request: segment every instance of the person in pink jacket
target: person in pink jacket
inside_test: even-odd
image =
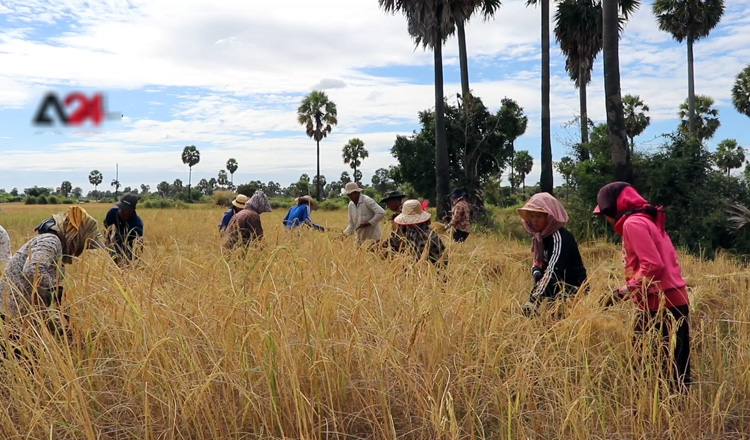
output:
[[[672,360],[665,365],[672,387],[684,392],[691,382],[690,361],[689,299],[675,248],[665,229],[666,215],[661,206],[657,207],[648,203],[629,183],[615,182],[604,186],[598,193],[595,214],[604,216],[618,234],[622,236],[623,260],[627,283],[615,292],[615,299],[631,298],[638,306],[640,313],[636,329],[639,334],[653,327],[660,331],[665,342],[662,349],[667,350],[669,336],[676,326],[676,338]]]

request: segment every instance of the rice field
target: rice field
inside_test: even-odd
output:
[[[346,212],[313,212],[313,220],[333,230],[322,234],[308,229],[287,233],[280,224],[286,209],[262,215],[265,237],[263,244],[229,254],[222,253],[217,228],[223,209],[205,206],[182,210],[142,209],[147,247],[140,264],[118,269],[103,251],[90,251],[67,269],[66,302],[70,308],[72,339],[70,343],[31,323],[21,338],[28,359],[0,359],[0,438],[71,439],[693,439],[750,439],[750,272],[723,256],[709,262],[682,256],[683,272],[690,286],[694,384],[688,396],[670,395],[654,359],[633,345],[634,308],[630,303],[603,310],[598,304],[601,295],[622,283],[619,247],[601,242],[581,244],[591,283],[591,294],[569,301],[562,311],[528,319],[519,311],[531,288],[529,243],[497,234],[474,234],[464,244],[448,244],[449,268],[440,274],[428,264],[397,258],[390,260],[358,248],[354,239],[337,237],[346,224]],[[10,233],[15,251],[39,222],[64,206],[31,206],[3,205],[0,222]],[[85,206],[100,222],[110,205]]]

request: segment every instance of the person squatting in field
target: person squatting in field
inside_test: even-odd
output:
[[[518,212],[525,228],[532,236],[532,253],[533,257],[532,276],[535,283],[528,301],[523,307],[524,314],[528,316],[535,313],[543,300],[555,300],[576,294],[587,278],[587,273],[582,260],[577,243],[572,233],[565,228],[568,218],[566,211],[560,202],[547,192],[534,195]]]
[[[248,200],[247,196],[243,194],[238,194],[232,202],[231,201],[232,206],[225,212],[219,225],[219,229],[220,233],[224,233],[232,218],[235,214],[239,212],[243,209],[245,204]]]
[[[0,280],[0,313],[3,318],[22,316],[36,308],[50,307],[54,304],[61,304],[63,296],[62,282],[65,274],[65,265],[71,263],[74,257],[80,257],[86,248],[100,248],[105,246],[98,240],[97,221],[79,206],[73,206],[65,212],[56,214],[39,225],[35,230],[39,233],[23,245],[10,260],[4,275]]]
[[[143,246],[144,225],[142,219],[137,215],[136,208],[139,199],[134,194],[126,193],[116,205],[107,212],[104,221],[104,226],[107,231],[106,236],[106,245],[110,250],[115,261],[119,264],[136,258]]]
[[[666,214],[661,206],[654,206],[644,199],[629,183],[615,182],[602,187],[597,196],[597,206],[593,214],[604,216],[622,238],[623,261],[626,280],[626,284],[615,291],[607,306],[622,299],[631,299],[638,305],[639,315],[636,325],[636,334],[643,335],[651,329],[660,335],[662,341],[656,352],[666,360],[663,367],[673,389],[684,392],[691,383],[690,353],[689,302],[685,281],[682,276],[677,253],[665,229]],[[674,345],[670,360],[670,347]],[[673,333],[675,340],[669,341]]]
[[[289,209],[289,210],[282,222],[286,229],[290,230],[298,227],[304,225],[311,227],[319,231],[324,231],[325,228],[312,222],[311,215],[311,210],[317,208],[315,201],[309,195],[305,195],[296,199],[296,205]]]
[[[224,248],[228,250],[257,241],[263,240],[263,231],[260,216],[263,213],[272,211],[268,198],[262,191],[256,191],[253,195],[247,202],[244,209],[233,216],[226,230],[225,235]]]
[[[443,256],[445,245],[436,232],[430,228],[431,214],[423,210],[421,203],[417,200],[407,200],[403,205],[401,214],[395,217],[394,222],[398,227],[394,230],[389,239],[382,242],[382,247],[391,251],[413,255],[417,261],[424,259],[434,264],[445,263]]]

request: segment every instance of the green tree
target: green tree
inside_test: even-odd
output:
[[[82,192],[83,192],[82,188],[78,187],[74,187],[71,193],[71,196],[77,199],[82,197]]]
[[[92,170],[94,171],[91,171],[88,178],[90,183],[91,184],[95,187],[94,191],[98,190],[97,189],[97,186],[102,183],[103,179],[103,176],[101,172],[97,170]]]
[[[519,177],[519,179],[522,183],[524,196],[525,194],[525,180],[526,176],[530,173],[533,167],[533,157],[527,152],[529,151],[519,151],[515,156],[513,165],[515,172]]]
[[[114,196],[116,199],[118,196],[118,191],[121,185],[119,181],[117,179],[113,179],[111,182],[111,187],[112,185],[115,189]]]
[[[750,117],[750,64],[743,71],[738,74],[731,92],[733,105],[740,113]]]
[[[714,101],[711,97],[703,95],[695,96],[695,105],[693,111],[693,129],[689,129],[690,119],[689,100],[687,99],[680,107],[679,115],[681,120],[679,128],[682,133],[687,134],[691,134],[701,141],[704,141],[712,138],[720,125],[720,120],[718,119],[719,111],[713,107]]]
[[[384,168],[378,168],[374,173],[371,179],[371,182],[373,186],[380,194],[384,194],[386,192],[395,189],[395,185],[393,180],[391,176],[392,171]]]
[[[673,38],[679,42],[687,41],[688,87],[688,133],[694,136],[698,136],[698,128],[696,118],[696,99],[694,83],[694,71],[693,48],[694,42],[708,36],[712,29],[719,23],[724,12],[724,0],[655,0],[652,6],[653,12],[657,20],[660,29],[671,34]]]
[[[205,195],[208,195],[208,183],[207,179],[203,178],[198,182],[197,186],[200,191]]]
[[[348,172],[347,171],[343,171],[340,177],[340,181],[342,185],[343,186],[352,181],[350,176]]]
[[[455,23],[467,20],[484,0],[378,0],[380,6],[387,12],[401,12],[406,16],[408,31],[415,41],[416,45],[432,49],[434,62],[435,112],[434,149],[435,157],[434,162],[438,217],[442,218],[450,209],[449,191],[451,178],[445,120],[444,85],[442,59],[442,47],[447,37],[453,34],[455,30]]]
[[[181,158],[183,163],[189,166],[189,172],[188,195],[188,200],[192,200],[191,197],[191,187],[192,167],[200,162],[200,152],[194,145],[184,147]]]
[[[238,167],[238,163],[234,158],[230,158],[227,162],[226,167],[227,171],[229,171],[231,178],[231,182],[233,185],[233,174],[237,171]]]
[[[740,168],[745,160],[744,149],[739,146],[737,140],[733,139],[726,139],[718,144],[714,157],[717,166],[725,172],[728,177],[731,170]]]
[[[157,190],[163,198],[168,196],[169,194],[170,186],[168,182],[167,181],[163,181],[158,184],[156,188]]]
[[[541,71],[542,75],[541,84],[541,105],[542,109],[541,124],[541,172],[540,181],[541,191],[552,194],[554,189],[551,140],[550,97],[550,30],[549,26],[550,20],[550,0],[526,0],[527,5],[537,5],[541,4]]]
[[[217,184],[222,187],[226,187],[230,184],[229,179],[226,171],[222,169],[223,170],[219,170],[217,178]]]
[[[620,181],[633,182],[633,170],[626,132],[620,84],[619,55],[619,40],[620,18],[618,12],[618,0],[602,0],[602,41],[604,61],[605,100],[607,119],[607,127],[609,132],[610,152],[615,172],[615,178]]]
[[[312,181],[312,185],[317,188],[319,184],[322,189],[326,186],[327,181],[324,175],[321,175],[313,177]]]
[[[354,138],[349,140],[347,144],[343,148],[343,152],[342,156],[344,164],[349,164],[352,169],[355,176],[357,175],[357,171],[363,159],[368,157],[369,155],[368,151],[364,147],[364,142],[358,138]],[[355,177],[355,183],[360,181]]]
[[[184,185],[181,179],[175,179],[173,183],[173,187],[174,187],[176,193],[181,193]]]
[[[68,197],[72,190],[72,183],[68,181],[64,181],[61,183],[60,190],[60,194],[64,197]]]
[[[324,91],[314,90],[303,99],[297,111],[298,117],[298,123],[305,126],[308,137],[312,138],[316,141],[317,149],[317,170],[316,175],[320,175],[320,141],[328,135],[332,131],[332,127],[337,124],[337,111],[336,104],[328,98]],[[321,187],[317,186],[317,200],[321,201]]]
[[[566,187],[566,193],[565,197],[568,198],[569,194],[569,188],[571,184],[572,180],[573,173],[575,170],[575,163],[570,157],[566,156],[562,158],[556,164],[557,170],[563,177],[565,181]]]
[[[141,192],[143,195],[148,195],[150,192],[150,185],[145,184],[140,184]]]
[[[640,96],[628,94],[624,96],[622,100],[624,107],[625,127],[627,135],[630,139],[630,148],[631,156],[634,152],[634,137],[643,133],[650,124],[650,117],[645,113],[649,112],[649,107],[641,100]]]

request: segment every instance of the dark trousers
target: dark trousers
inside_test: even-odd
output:
[[[636,324],[636,334],[641,335],[653,329],[661,338],[657,355],[661,356],[664,361],[663,368],[673,390],[685,392],[691,383],[690,352],[689,305],[683,305],[656,311],[646,311],[642,312]],[[675,338],[674,351],[670,354],[670,336],[673,332]]]
[[[453,235],[452,237],[455,242],[463,242],[468,238],[469,234],[469,232],[462,231],[458,230],[454,230]]]

